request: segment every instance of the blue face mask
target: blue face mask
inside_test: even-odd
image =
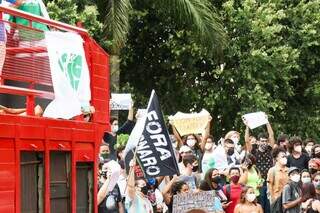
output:
[[[156,179],[154,178],[148,178],[147,180],[148,184],[152,186],[156,184]]]

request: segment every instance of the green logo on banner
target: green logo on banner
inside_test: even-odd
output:
[[[79,84],[82,70],[82,56],[77,54],[71,53],[63,53],[59,59],[59,65],[60,69],[64,74],[67,78],[69,80],[70,84],[75,91],[79,90],[78,89]]]

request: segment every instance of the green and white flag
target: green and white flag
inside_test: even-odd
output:
[[[52,80],[54,90],[55,98],[47,107],[44,113],[45,117],[69,119],[82,113],[81,108],[87,109],[90,105],[91,94],[90,87],[90,80],[88,66],[86,61],[82,38],[78,34],[72,33],[56,32],[45,32],[45,36],[50,64]]]

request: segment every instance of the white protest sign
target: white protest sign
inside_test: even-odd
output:
[[[123,93],[125,94],[112,93],[111,96],[110,102],[110,106],[111,110],[128,110],[130,109],[132,105],[132,101],[131,94]]]
[[[251,129],[253,129],[266,124],[268,123],[267,115],[263,112],[254,112],[256,113],[251,113],[243,115],[242,118],[243,122]]]
[[[119,178],[120,174],[121,167],[120,166],[116,161],[112,160],[103,165],[102,170],[103,171],[107,171],[108,178],[108,182],[109,181],[107,190],[108,192],[112,191],[116,184]]]
[[[216,212],[216,210],[214,206],[215,200],[215,192],[213,191],[203,191],[201,192],[194,193],[182,194],[174,195],[173,200],[173,213],[185,213],[191,210],[196,210],[194,209],[200,210],[204,210],[202,211],[213,213],[211,212]]]
[[[206,126],[209,120],[210,116],[209,112],[204,109],[199,113],[186,113],[178,112],[173,116],[169,116],[169,121],[170,119],[171,124],[173,124],[181,136],[189,134],[195,134],[202,133]]]

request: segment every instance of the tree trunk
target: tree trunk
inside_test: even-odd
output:
[[[120,72],[120,59],[118,55],[110,55],[110,89],[112,93],[114,93],[119,92],[120,80],[119,82]]]

